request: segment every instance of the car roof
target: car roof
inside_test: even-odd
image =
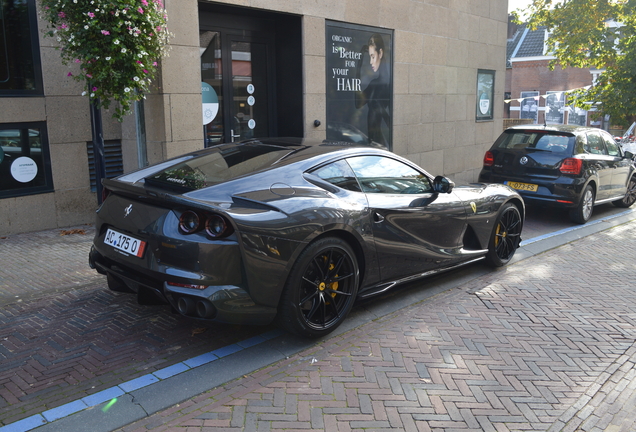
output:
[[[591,131],[599,131],[603,129],[573,125],[547,125],[527,124],[522,125],[516,125],[508,128],[504,131],[507,132],[522,130],[540,131],[553,132],[561,132],[573,134],[580,134]]]
[[[281,157],[254,169],[253,174],[298,163],[301,171],[330,159],[338,153],[343,156],[363,153],[393,155],[384,148],[373,145],[362,145],[349,142],[299,138],[264,138],[237,142],[220,144],[185,154],[169,160],[122,175],[117,180],[129,183],[134,183],[143,179],[157,174],[185,162],[203,158],[215,153],[224,154],[231,158],[232,154],[248,147],[255,148],[261,148],[264,152],[276,151]]]

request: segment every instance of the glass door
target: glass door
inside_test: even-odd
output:
[[[259,37],[258,41],[250,37],[218,31],[202,31],[200,32],[201,52],[202,92],[204,133],[206,146],[214,145],[219,143],[271,136],[273,132],[271,109],[273,89],[273,82],[271,69],[273,49],[273,43],[266,38]]]

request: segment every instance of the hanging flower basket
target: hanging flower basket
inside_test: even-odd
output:
[[[67,73],[75,79],[86,83],[82,95],[87,95],[101,107],[108,108],[112,99],[118,103],[113,116],[120,121],[130,112],[132,103],[143,98],[157,72],[158,61],[166,54],[171,35],[167,28],[167,14],[161,0],[41,0],[43,18],[50,23],[46,35],[53,37],[59,42],[63,64],[78,64],[81,72],[77,74]]]

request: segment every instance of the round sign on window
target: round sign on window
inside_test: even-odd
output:
[[[254,129],[256,125],[256,123],[254,119],[250,119],[248,122],[248,126],[250,129]]]
[[[253,106],[255,104],[255,100],[254,96],[251,96],[251,95],[247,98],[247,102],[249,106]]]
[[[253,94],[255,90],[255,88],[253,84],[248,84],[246,89],[247,89],[248,94]]]
[[[36,162],[32,159],[28,157],[18,157],[12,164],[11,167],[11,174],[16,181],[23,183],[27,183],[33,180],[37,176],[38,168]]]
[[[218,113],[219,108],[219,104],[218,97],[213,87],[207,83],[203,82],[201,83],[202,95],[202,113],[203,125],[206,125],[213,121]]]

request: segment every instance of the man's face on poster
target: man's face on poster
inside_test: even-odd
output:
[[[374,72],[377,72],[380,66],[383,54],[383,50],[382,49],[378,50],[377,51],[375,46],[369,46],[369,50],[370,64]]]

